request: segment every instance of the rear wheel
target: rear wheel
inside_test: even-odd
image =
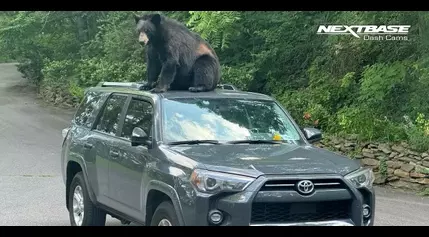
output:
[[[89,196],[82,172],[76,174],[71,183],[70,188],[68,199],[69,201],[69,215],[70,221],[72,226],[104,226],[106,219],[106,213],[102,210],[96,207],[92,202],[89,197]]]
[[[174,207],[170,201],[163,201],[157,208],[152,218],[151,222],[151,226],[178,226],[180,225],[175,211]]]

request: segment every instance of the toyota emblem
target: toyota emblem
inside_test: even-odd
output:
[[[309,194],[313,192],[314,188],[314,183],[309,180],[302,180],[297,183],[297,189],[299,193],[304,194]]]

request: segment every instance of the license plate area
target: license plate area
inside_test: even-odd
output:
[[[290,214],[313,214],[317,213],[317,205],[314,203],[295,203],[290,206]]]

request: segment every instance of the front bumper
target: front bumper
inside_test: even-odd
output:
[[[325,175],[327,176],[263,176],[254,181],[245,191],[233,194],[220,194],[212,196],[199,193],[190,205],[182,205],[183,216],[185,225],[198,226],[206,226],[213,225],[209,219],[209,212],[215,209],[223,213],[223,221],[216,225],[225,226],[339,226],[372,226],[374,222],[375,198],[373,189],[366,189],[359,190],[341,176]],[[315,185],[315,191],[310,195],[302,195],[296,191],[294,184],[301,180],[312,180]],[[369,218],[363,218],[363,204],[370,206],[370,214]]]
[[[309,222],[299,222],[293,223],[275,224],[252,224],[249,226],[354,226],[354,224],[349,220],[339,220],[337,221],[329,221]]]

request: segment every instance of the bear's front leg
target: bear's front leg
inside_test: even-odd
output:
[[[162,93],[166,91],[170,88],[171,83],[173,82],[176,75],[177,66],[177,62],[173,60],[169,60],[164,63],[164,64],[162,68],[160,78],[158,83],[156,87],[151,90],[151,92],[158,93]]]
[[[156,51],[153,47],[148,47],[146,54],[147,66],[147,81],[142,87],[143,90],[150,90],[156,87],[156,86],[158,82],[158,78],[160,74],[162,68],[162,64]]]

